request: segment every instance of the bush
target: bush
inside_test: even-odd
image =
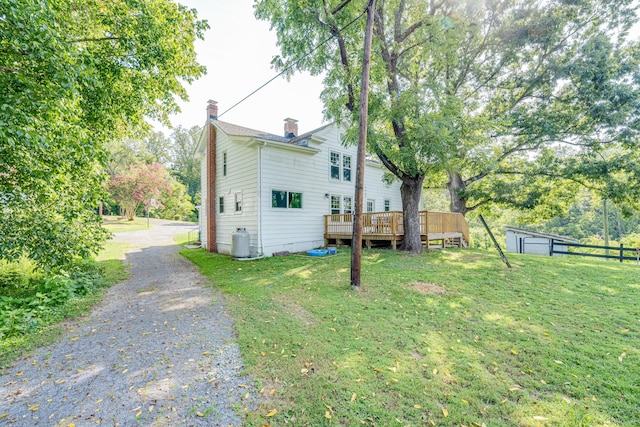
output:
[[[45,276],[19,264],[4,264],[0,266],[0,340],[12,337],[17,337],[33,332],[42,326],[56,320],[56,316],[61,307],[80,297],[86,296],[100,288],[103,282],[98,265],[93,260],[74,265],[69,274],[54,274]]]

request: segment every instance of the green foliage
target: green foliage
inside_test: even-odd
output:
[[[145,206],[146,209],[150,209],[152,199],[159,203],[172,194],[172,189],[168,180],[168,174],[165,168],[161,164],[157,163],[148,164],[144,163],[139,163],[131,166],[129,170],[126,174],[113,176],[109,184],[109,188],[113,197],[124,210],[124,215],[131,221],[135,219],[136,213],[140,206]]]
[[[102,281],[99,270],[93,263],[86,263],[76,266],[74,273],[65,275],[57,274],[42,275],[24,268],[24,264],[5,264],[0,268],[0,340],[18,337],[33,333],[45,325],[58,318],[60,308],[73,300],[95,292],[101,287]]]
[[[7,366],[17,357],[24,357],[31,349],[52,343],[62,332],[60,321],[86,315],[94,304],[100,301],[104,289],[127,278],[128,274],[122,261],[127,246],[123,242],[116,243],[109,241],[97,257],[98,262],[86,261],[75,265],[73,274],[59,275],[60,281],[50,274],[38,269],[33,261],[24,258],[16,263],[0,262],[0,300],[13,302],[6,311],[0,311],[0,324],[9,326],[5,327],[10,336],[0,339],[0,368]],[[56,306],[44,305],[42,309],[33,310],[33,303],[52,298],[42,291],[43,287],[58,295],[72,289],[74,293],[71,298]],[[14,298],[32,303],[32,305],[15,304]],[[36,296],[39,291],[44,297]]]
[[[639,424],[637,382],[640,371],[640,337],[634,328],[640,314],[637,303],[638,266],[583,258],[567,259],[509,254],[513,269],[506,269],[495,251],[452,249],[411,255],[385,250],[364,250],[361,293],[349,290],[349,253],[340,250],[336,257],[280,257],[237,263],[228,257],[197,250],[182,251],[211,279],[213,286],[223,292],[238,332],[238,340],[248,372],[255,378],[265,402],[249,414],[243,425],[251,426],[296,424],[305,425],[444,425],[537,426],[541,425],[584,426],[633,426]]]
[[[177,126],[171,136],[173,141],[171,162],[172,160],[171,172],[179,182],[185,185],[187,193],[192,198],[191,202],[195,204],[200,202],[196,200],[196,196],[200,191],[201,184],[200,179],[200,164],[199,160],[195,155],[198,142],[198,137],[203,129],[197,126],[187,129]]]
[[[637,152],[640,87],[640,43],[628,40],[629,30],[636,21],[636,4],[630,0],[618,1],[605,0],[529,2],[514,1],[488,2],[446,0],[425,6],[421,0],[377,1],[371,79],[368,144],[390,171],[407,184],[428,177],[449,188],[454,211],[464,213],[491,202],[529,210],[544,204],[549,205],[530,214],[550,216],[563,210],[555,194],[548,198],[542,189],[567,185],[567,180],[589,185],[603,182],[609,198],[630,199],[640,190]],[[272,61],[281,69],[308,52],[313,52],[293,67],[325,75],[323,95],[328,117],[349,124],[348,140],[355,141],[363,30],[362,2],[274,0],[261,0],[256,3],[256,17],[269,21],[277,33],[281,54]],[[600,163],[598,153],[612,146],[623,148],[619,154]],[[330,35],[337,40],[312,50]],[[403,192],[403,200],[415,196],[415,192]],[[571,167],[562,163],[571,157]]]
[[[96,252],[107,236],[94,212],[105,195],[102,185],[105,179],[101,171],[106,159],[104,144],[116,138],[124,138],[149,127],[144,121],[147,117],[166,122],[169,114],[177,111],[177,98],[187,98],[183,85],[202,75],[204,70],[196,61],[193,42],[202,36],[208,24],[198,20],[195,12],[168,0],[117,0],[109,3],[108,14],[102,1],[27,0],[23,1],[0,0],[0,85],[3,95],[0,107],[0,259],[15,261],[26,255],[45,268],[61,268]]]
[[[185,185],[176,181],[171,181],[170,186],[171,192],[163,197],[163,206],[152,211],[153,216],[158,218],[178,220],[189,220],[194,217],[195,207],[191,201],[192,200],[191,196],[187,193],[187,189]]]

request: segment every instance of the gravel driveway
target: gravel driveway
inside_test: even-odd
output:
[[[88,317],[68,327],[68,333],[56,344],[39,350],[27,359],[20,360],[0,378],[0,425],[17,426],[180,426],[239,426],[241,422],[233,408],[243,410],[248,403],[243,399],[247,393],[253,394],[251,379],[239,375],[242,365],[231,319],[225,310],[221,296],[214,290],[201,286],[207,281],[191,263],[178,254],[171,236],[193,230],[194,225],[172,221],[152,220],[155,226],[150,230],[120,233],[113,240],[131,242],[132,248],[125,257],[131,267],[131,278],[108,290],[103,303],[96,307]]]

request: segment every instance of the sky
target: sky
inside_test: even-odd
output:
[[[270,32],[268,22],[256,20],[253,13],[253,0],[178,0],[185,6],[197,9],[199,19],[206,19],[211,27],[206,33],[204,41],[198,40],[195,46],[199,63],[207,67],[207,74],[192,84],[186,86],[190,101],[180,103],[181,113],[170,118],[173,126],[203,126],[205,122],[207,100],[218,101],[219,115],[279,73],[270,64],[273,56],[279,53],[274,32]],[[284,119],[289,117],[298,120],[299,133],[305,133],[323,125],[323,105],[319,98],[322,87],[322,78],[298,73],[289,80],[280,77],[248,99],[222,116],[220,120],[255,129],[281,135],[284,130]],[[168,135],[172,130],[165,128],[157,128]]]

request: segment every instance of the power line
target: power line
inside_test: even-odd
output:
[[[340,33],[345,30],[365,15],[366,8],[362,13],[347,24],[341,28],[337,32],[326,39],[292,63],[275,76],[243,98],[239,101],[223,112],[217,116],[220,117],[230,111],[234,108],[242,103],[276,79],[284,74],[293,68],[299,63],[306,58],[316,51],[321,47],[336,37]]]

